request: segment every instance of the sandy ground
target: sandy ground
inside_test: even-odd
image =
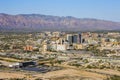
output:
[[[24,78],[25,76],[26,75],[22,73],[12,72],[0,72],[0,79],[5,78]]]
[[[120,76],[120,71],[113,70],[109,69],[88,69],[88,71],[99,73],[103,74],[114,75]]]
[[[22,78],[26,77],[27,79],[28,80],[35,80],[37,78],[42,78],[44,80],[75,80],[73,79],[78,77],[79,79],[84,77],[85,78],[89,78],[91,80],[102,80],[106,78],[106,76],[104,75],[99,74],[85,71],[81,70],[69,69],[65,69],[63,70],[54,71],[42,74],[41,73],[37,73],[33,74],[35,73],[31,73],[17,72],[0,72],[0,78]]]
[[[11,71],[13,72],[7,71],[0,71],[0,79],[9,78],[26,78],[28,80],[35,80],[37,78],[42,78],[44,80],[102,80],[106,78],[106,75],[104,74],[118,75],[120,75],[120,72],[119,71],[111,70],[105,70],[95,69],[91,69],[88,71],[78,69],[74,67],[68,66],[64,64],[63,66],[62,64],[62,68],[64,66],[65,68],[61,70],[53,71],[47,73],[43,73],[27,72],[19,72]],[[6,63],[4,61],[1,63],[5,63],[7,66],[9,63]],[[84,78],[86,79],[81,79]],[[103,74],[101,74],[102,72]]]
[[[81,70],[67,69],[65,70],[61,70],[57,71],[49,72],[45,74],[43,74],[43,78],[53,78],[66,77],[67,76],[68,77],[72,76],[73,77],[77,76],[78,77],[88,77],[93,79],[94,80],[101,80],[106,78],[107,77],[99,74],[83,71]],[[35,75],[38,76],[40,75]]]

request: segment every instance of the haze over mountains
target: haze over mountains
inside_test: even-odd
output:
[[[104,30],[120,30],[120,23],[118,22],[108,21],[104,20],[92,19],[84,18],[86,19],[77,18],[69,16],[65,17],[54,16],[48,15],[32,14],[26,14],[12,15],[1,13],[0,14],[0,31],[4,31],[8,30],[6,31],[17,30],[15,31],[20,30],[33,30],[38,31],[49,30],[53,31],[53,30],[70,31],[87,31]]]

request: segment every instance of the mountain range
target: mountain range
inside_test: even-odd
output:
[[[49,15],[33,14],[23,14],[13,15],[2,13],[0,13],[0,31],[7,31],[5,30],[9,31],[16,30],[14,31],[21,30],[28,30],[33,31],[31,30],[37,31],[41,31],[48,30],[53,31],[57,30],[64,31],[87,31],[104,30],[120,30],[120,22],[115,22],[111,21],[103,20],[88,18],[77,18],[69,16],[65,17],[53,16]]]

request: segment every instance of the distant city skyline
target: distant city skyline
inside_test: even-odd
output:
[[[119,11],[120,7],[120,0],[0,0],[0,13],[15,14],[42,14],[46,15],[61,16],[71,16],[79,18],[93,18],[98,19],[109,20],[113,21],[120,22],[120,9]]]

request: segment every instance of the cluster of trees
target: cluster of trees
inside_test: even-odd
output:
[[[115,76],[112,76],[106,79],[107,80],[120,80],[120,76],[113,75]]]
[[[89,45],[86,49],[87,51],[91,51],[92,52],[94,56],[102,56],[106,57],[108,53],[113,53],[111,51],[105,50],[100,50],[96,48],[100,45]]]

